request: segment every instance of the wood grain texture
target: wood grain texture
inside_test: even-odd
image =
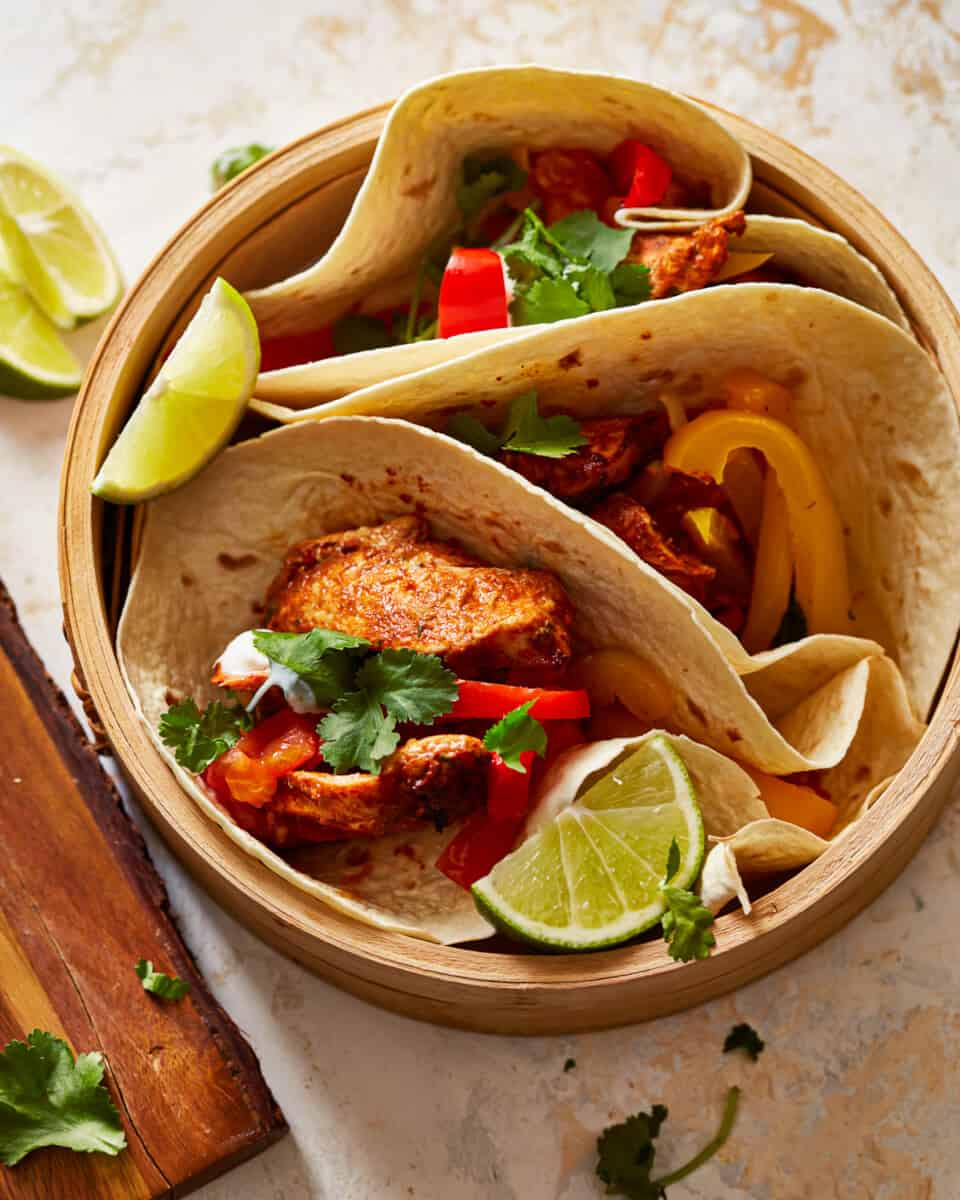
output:
[[[62,696],[53,685],[22,633],[10,598],[0,584],[0,693],[4,698],[5,751],[0,766],[0,843],[4,848],[0,893],[0,1045],[39,1026],[66,1039],[75,1052],[101,1050],[106,1058],[110,1089],[123,1118],[130,1149],[115,1158],[48,1149],[32,1154],[14,1169],[0,1168],[0,1199],[123,1200],[181,1195],[269,1145],[285,1131],[285,1123],[263,1079],[252,1050],[211,995],[170,919],[164,887],[149,861],[144,844],[121,809],[118,796]],[[167,1005],[145,994],[133,967],[141,956],[191,983],[189,997]]]
[[[239,287],[253,286],[275,254],[307,261],[323,249],[330,225],[316,243],[288,214],[307,210],[326,195],[340,207],[351,183],[368,162],[386,110],[380,109],[337,123],[275,154],[238,180],[191,219],[130,290],[91,364],[70,432],[61,492],[60,570],[65,617],[78,667],[116,753],[143,799],[147,811],[180,859],[224,906],[272,945],[360,997],[413,1017],[481,1031],[529,1034],[565,1033],[629,1023],[680,1010],[731,990],[803,953],[848,920],[896,876],[929,830],[960,767],[960,664],[955,658],[930,727],[913,757],[859,827],[857,839],[848,839],[758,902],[751,918],[729,913],[717,921],[718,950],[704,963],[673,964],[658,944],[641,944],[584,956],[532,954],[440,947],[370,929],[324,908],[276,878],[208,824],[176,784],[139,723],[120,677],[103,601],[112,584],[103,567],[112,552],[101,538],[102,505],[90,498],[89,485],[104,452],[132,405],[158,351],[193,311],[211,278],[220,271]],[[960,321],[942,289],[908,244],[859,194],[820,164],[750,123],[715,110],[753,156],[757,206],[809,217],[842,233],[885,271],[923,343],[935,354],[955,396],[960,395]],[[286,244],[290,227],[300,230],[295,248]]]

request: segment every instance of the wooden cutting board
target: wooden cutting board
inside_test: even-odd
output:
[[[3,706],[3,746],[0,755],[0,1047],[38,1027],[67,1039],[75,1053],[99,1049],[106,1057],[108,1086],[125,1124],[129,1148],[116,1158],[51,1149],[38,1150],[14,1168],[0,1167],[1,1200],[146,1200],[183,1195],[269,1145],[285,1132],[286,1124],[263,1078],[252,1050],[209,991],[170,917],[165,889],[148,857],[144,843],[122,811],[117,793],[61,694],[50,681],[22,631],[8,593],[0,583],[0,694]],[[191,991],[183,1001],[168,1004],[145,994],[133,968],[141,957],[152,960],[156,968],[189,980]]]

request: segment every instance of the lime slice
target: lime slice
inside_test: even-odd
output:
[[[258,332],[251,310],[240,294],[222,279],[217,279],[112,447],[91,487],[95,494],[114,503],[135,503],[177,488],[198,473],[229,440],[244,413],[259,371],[260,352]]]
[[[27,288],[47,315],[63,329],[100,315],[115,305],[122,287],[120,272],[95,222],[64,184],[35,162],[9,147],[0,146],[0,235],[13,259],[17,281]]]
[[[683,761],[663,735],[655,735],[620,761],[471,888],[480,911],[504,932],[533,944],[581,951],[611,945],[630,939],[659,922],[666,908],[660,891],[672,840],[677,839],[681,857],[680,868],[670,880],[675,887],[688,888],[696,881],[704,854],[704,831],[694,789]]]
[[[61,340],[54,326],[34,303],[27,291],[12,278],[10,263],[0,242],[0,394],[26,399],[53,398],[71,394],[78,389],[82,375],[81,365]]]

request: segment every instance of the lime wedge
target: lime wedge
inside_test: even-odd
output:
[[[16,280],[27,288],[44,311],[60,327],[67,328],[100,315],[115,305],[122,287],[120,272],[95,222],[63,183],[35,162],[9,147],[0,146],[0,236],[13,260]]]
[[[491,873],[473,885],[472,891],[479,910],[501,930],[528,943],[570,950],[587,950],[626,941],[659,922],[666,908],[660,891],[672,840],[676,838],[682,859],[671,884],[688,889],[696,880],[704,855],[704,831],[694,789],[684,763],[665,737],[657,734],[620,761],[494,868]]]
[[[112,447],[91,487],[95,494],[114,503],[135,503],[177,488],[198,473],[229,440],[244,413],[259,371],[260,352],[258,332],[251,310],[240,294],[222,279],[217,279]]]
[[[35,304],[28,293],[12,276],[10,263],[0,242],[0,394],[26,399],[43,399],[69,395],[78,389],[82,375],[81,365],[61,340],[54,326]]]

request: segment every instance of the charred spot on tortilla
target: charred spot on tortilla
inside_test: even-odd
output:
[[[595,378],[590,378],[585,381],[585,386],[589,389],[593,389],[599,386],[599,379]]]
[[[193,586],[195,582],[194,578],[188,574],[181,574],[180,578],[182,586],[185,588],[189,588]]]
[[[340,474],[340,479],[344,482],[349,485],[353,485],[355,482],[355,476],[345,472]]]
[[[217,560],[220,565],[226,569],[231,571],[244,569],[254,565],[258,562],[257,556],[253,554],[232,555],[226,552],[220,552],[217,556]]]
[[[582,351],[578,348],[564,355],[558,360],[557,365],[560,370],[566,371],[582,365]]]
[[[436,173],[417,183],[401,189],[401,195],[414,199],[421,199],[425,197],[436,184],[437,180]]]

